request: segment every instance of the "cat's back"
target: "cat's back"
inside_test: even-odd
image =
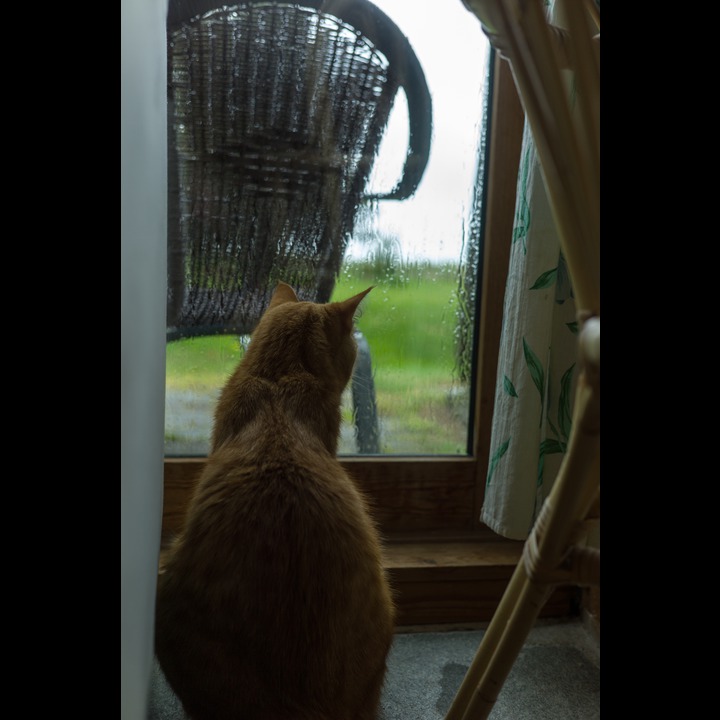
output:
[[[177,641],[192,655],[192,662],[177,669],[176,685],[198,684],[198,698],[223,697],[228,688],[239,694],[235,717],[258,718],[325,718],[320,712],[324,697],[328,718],[342,718],[340,708],[359,712],[367,706],[368,715],[348,714],[348,718],[373,718],[372,707],[377,704],[394,625],[392,598],[383,572],[380,542],[364,497],[338,461],[315,438],[300,427],[290,428],[282,414],[275,413],[269,426],[267,417],[259,417],[242,432],[243,442],[225,444],[213,453],[199,483],[184,535],[170,556],[159,590],[158,637],[158,658],[165,652],[177,664]],[[283,676],[283,696],[296,699],[296,708],[317,706],[318,715],[284,714],[278,707],[274,717],[266,705],[278,699],[278,671]],[[258,704],[258,714],[250,712],[252,697]]]
[[[283,552],[300,560],[314,553],[380,558],[380,546],[375,525],[371,518],[366,498],[335,456],[331,455],[320,441],[300,423],[294,422],[275,406],[261,412],[231,441],[224,443],[211,454],[197,487],[185,530],[185,543],[200,547],[216,544],[226,549],[213,562],[261,562],[267,566]],[[245,551],[243,557],[227,554],[227,548],[240,540]],[[273,555],[260,554],[260,548],[273,549]],[[329,547],[322,544],[329,536],[335,540]],[[249,551],[257,546],[258,555]]]

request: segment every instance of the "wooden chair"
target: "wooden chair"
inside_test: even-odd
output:
[[[542,0],[462,0],[479,19],[492,44],[510,64],[534,138],[548,194],[573,283],[580,328],[578,354],[581,371],[576,392],[571,438],[558,475],[524,548],[524,552],[445,720],[480,720],[488,717],[507,677],[541,609],[558,583],[599,587],[600,553],[585,543],[589,525],[599,521],[600,459],[600,324],[599,258],[600,240],[599,165],[599,10],[594,1],[557,0],[557,8],[565,14],[566,30],[547,24]],[[573,72],[574,108],[562,73],[566,68]]]
[[[388,17],[367,0],[244,0],[221,5],[215,0],[170,0],[168,12],[168,340],[214,334],[250,335],[279,280],[292,284],[302,300],[329,302],[361,202],[399,200],[412,196],[425,171],[430,151],[432,116],[430,95],[421,66],[406,37]],[[391,191],[370,197],[365,188],[398,90],[403,89],[408,101],[409,143],[403,175]],[[358,334],[359,358],[352,386],[358,452],[379,453],[379,435],[368,343]]]

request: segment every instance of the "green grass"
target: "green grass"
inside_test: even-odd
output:
[[[166,388],[177,390],[212,391],[220,387],[234,370],[243,355],[238,336],[215,336],[213,337],[201,337],[168,343],[166,349]]]
[[[375,388],[382,433],[382,450],[389,453],[410,454],[456,454],[466,452],[467,414],[467,390],[455,380],[455,353],[454,349],[456,273],[453,267],[424,266],[392,272],[375,269],[366,264],[349,264],[339,279],[332,300],[344,299],[373,285],[374,289],[364,298],[357,324],[369,343],[375,377]],[[167,386],[170,391],[217,392],[243,355],[238,338],[225,336],[172,342],[167,345]],[[352,423],[349,399],[344,406],[345,422]],[[353,452],[352,447],[341,448],[341,452]],[[177,428],[167,432],[177,435]]]
[[[463,395],[455,381],[455,352],[454,348],[456,273],[452,266],[432,266],[414,267],[388,277],[363,265],[349,266],[336,285],[333,299],[344,299],[373,284],[377,285],[364,299],[357,325],[368,340],[375,374],[375,385],[379,414],[393,429],[382,434],[386,452],[452,454],[465,452],[467,419],[457,405],[462,407]]]
[[[385,369],[400,368],[411,375],[420,372],[453,372],[455,359],[453,343],[454,321],[453,307],[457,283],[452,267],[442,268],[428,267],[423,271],[417,270],[400,281],[383,281],[359,267],[354,271],[352,266],[341,276],[336,285],[332,300],[345,299],[375,283],[375,287],[363,300],[357,325],[371,343],[374,357]]]

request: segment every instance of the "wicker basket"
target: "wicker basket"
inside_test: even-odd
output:
[[[292,284],[302,298],[325,302],[329,300],[380,143],[398,88],[404,87],[410,112],[410,143],[404,177],[386,199],[401,199],[415,192],[429,156],[431,121],[430,98],[421,68],[406,38],[384,14],[367,2],[248,2],[211,9],[207,3],[171,3],[168,19],[169,231],[168,338],[219,333],[250,333],[279,279]],[[341,15],[351,11],[350,21]]]

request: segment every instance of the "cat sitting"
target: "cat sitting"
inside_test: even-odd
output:
[[[380,538],[362,493],[336,458],[341,418],[341,395],[351,376],[357,351],[353,335],[354,318],[359,304],[372,287],[342,302],[319,304],[299,300],[290,285],[279,283],[242,360],[222,390],[216,407],[210,453],[191,500],[182,533],[174,540],[157,587],[155,650],[163,672],[191,720],[377,720],[387,655],[392,642],[395,614],[390,590],[382,564]]]

